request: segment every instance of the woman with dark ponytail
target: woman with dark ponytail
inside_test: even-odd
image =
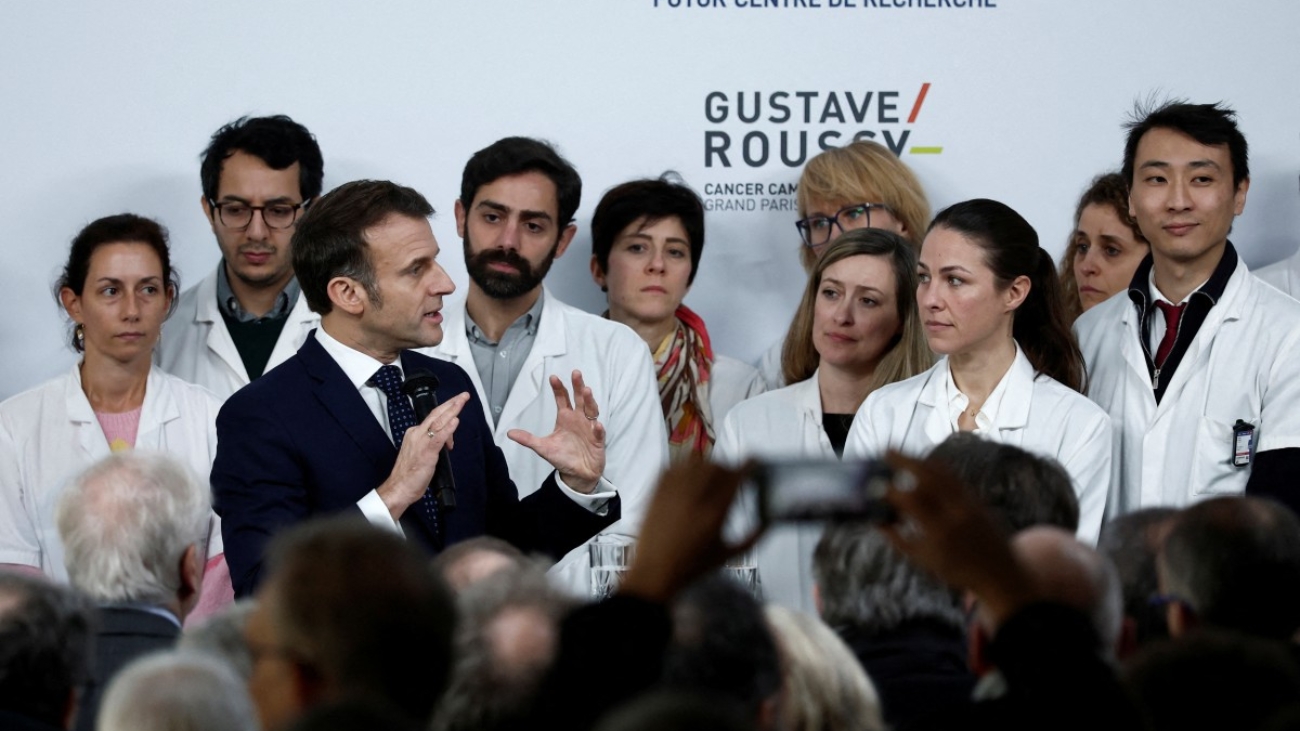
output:
[[[875,390],[862,405],[848,438],[844,456],[872,457],[891,447],[913,455],[924,454],[955,431],[969,431],[1058,460],[1070,474],[1080,503],[1079,538],[1096,542],[1108,492],[1111,452],[1111,423],[1106,413],[1083,395],[1086,378],[1083,359],[1068,322],[1060,284],[1052,258],[1039,246],[1036,231],[1017,212],[996,200],[976,199],[953,205],[938,214],[928,229],[919,257],[917,302],[930,349],[943,357],[925,374]]]

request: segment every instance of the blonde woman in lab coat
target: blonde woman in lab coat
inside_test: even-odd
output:
[[[1110,473],[1111,427],[1108,414],[1082,394],[1085,378],[1083,358],[1066,320],[1060,285],[1051,256],[1039,247],[1037,234],[1026,220],[1005,204],[985,198],[955,204],[936,215],[920,251],[917,302],[929,347],[943,358],[926,373],[875,391],[862,405],[847,441],[846,456],[869,457],[891,448],[921,456],[956,431],[975,431],[984,437],[1058,460],[1070,475],[1079,503],[1079,538],[1096,543],[1104,511]]]
[[[818,458],[838,460],[860,405],[875,388],[922,373],[933,362],[916,315],[916,255],[912,246],[898,234],[880,229],[860,229],[846,233],[825,249],[813,269],[783,347],[783,371],[791,385],[741,402],[725,417],[715,445],[715,458],[726,463],[747,459]],[[765,599],[813,613],[811,555],[821,533],[820,525],[776,526],[758,547],[758,565]]]
[[[152,220],[128,213],[101,218],[87,225],[73,241],[68,261],[57,284],[58,299],[73,323],[72,346],[82,357],[67,373],[0,403],[0,564],[17,565],[66,582],[67,572],[55,520],[55,506],[67,481],[85,468],[113,452],[135,449],[163,451],[182,461],[206,483],[216,446],[215,419],[220,403],[209,391],[185,382],[152,366],[152,353],[179,286],[171,266],[165,229]],[[214,516],[203,602],[195,614],[201,617],[232,597]]]

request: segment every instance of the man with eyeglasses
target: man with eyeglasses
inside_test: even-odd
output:
[[[202,205],[222,253],[222,261],[210,275],[182,294],[157,349],[156,358],[162,369],[205,387],[223,399],[293,354],[321,319],[308,308],[292,271],[290,241],[299,217],[322,190],[323,158],[315,139],[306,128],[284,115],[239,119],[217,130],[201,157]]]

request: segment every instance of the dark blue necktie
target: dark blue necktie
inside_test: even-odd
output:
[[[383,365],[372,378],[371,382],[386,394],[387,411],[394,444],[400,451],[407,429],[417,425],[416,416],[408,398],[401,390],[402,378],[400,369],[393,365]],[[440,541],[439,535],[440,531],[438,510],[435,498],[427,485],[424,494],[416,504],[420,513],[424,517],[436,544]]]

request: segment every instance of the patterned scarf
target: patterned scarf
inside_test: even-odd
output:
[[[654,354],[662,407],[669,434],[670,457],[675,461],[690,453],[709,456],[715,440],[715,435],[709,399],[711,372],[714,357],[708,333],[702,319],[683,304],[676,309],[677,326]]]

